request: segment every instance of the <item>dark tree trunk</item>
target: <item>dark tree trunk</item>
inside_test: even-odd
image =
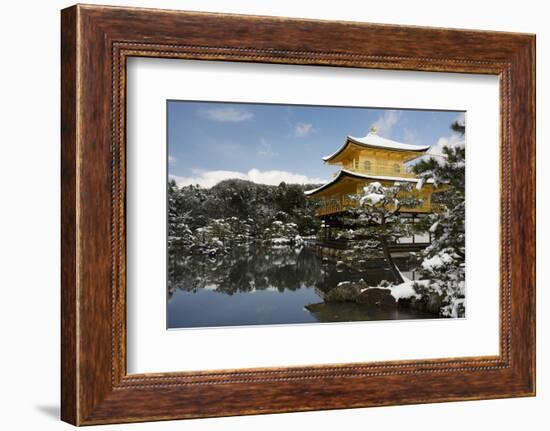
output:
[[[403,283],[404,281],[399,270],[394,262],[389,249],[389,245],[386,238],[384,238],[380,241],[384,256],[390,270],[395,279],[399,283]]]

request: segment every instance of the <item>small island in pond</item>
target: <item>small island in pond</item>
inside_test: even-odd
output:
[[[285,105],[262,105],[183,102],[169,102],[169,178],[167,191],[168,231],[168,328],[174,328],[354,321],[459,318],[465,316],[465,178],[464,115],[458,112],[374,110],[363,108],[295,107]],[[279,131],[280,123],[274,114],[322,119],[328,109],[352,121],[359,111],[370,111],[378,117],[364,137],[345,136],[325,154],[314,144],[320,141],[321,126],[298,121],[284,143],[275,146],[260,136],[254,152],[244,144],[244,154],[234,147],[235,156],[211,153],[206,163],[221,167],[233,159],[236,166],[224,169],[205,169],[194,166],[204,155],[190,143],[193,136],[203,136],[207,125],[212,135],[222,135],[228,147],[227,135],[250,136],[255,128],[266,134],[266,127],[249,123],[266,121]],[[411,111],[422,118],[422,114],[433,114],[449,133],[448,138],[425,143],[401,142],[383,135],[375,125],[388,129],[383,120],[396,118],[395,123],[413,118]],[[239,169],[248,148],[250,161],[275,167],[284,162],[281,152],[317,154],[318,168],[309,157],[300,171],[264,170],[249,165],[250,169]],[[188,158],[183,175],[177,175],[178,165],[187,154]],[[330,128],[345,130],[347,121],[343,120]],[[329,169],[327,177],[316,176],[318,169]],[[300,166],[300,160],[293,159],[286,164]]]

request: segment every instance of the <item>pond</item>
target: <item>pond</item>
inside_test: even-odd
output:
[[[310,247],[295,248],[286,246],[277,247],[252,246],[237,248],[230,253],[217,258],[206,255],[173,256],[169,268],[168,299],[168,328],[188,328],[251,325],[342,322],[380,320],[434,318],[432,314],[411,310],[386,309],[354,303],[327,303],[314,312],[307,311],[306,305],[322,303],[323,294],[333,288],[341,281],[357,281],[362,278],[370,285],[377,285],[381,280],[392,280],[391,274],[380,261],[371,268],[360,271],[337,267],[336,262],[324,260]],[[408,271],[407,261],[403,259],[397,262],[402,271]]]

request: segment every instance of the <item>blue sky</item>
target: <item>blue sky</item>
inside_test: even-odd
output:
[[[453,121],[464,118],[464,113],[456,111],[432,111],[287,105],[177,101],[168,101],[168,134],[169,176],[181,185],[198,184],[209,187],[226,178],[241,178],[267,184],[277,184],[283,181],[290,183],[318,183],[329,179],[337,167],[324,164],[321,158],[332,153],[343,144],[347,135],[358,137],[365,136],[373,125],[381,136],[401,142],[419,145],[431,145],[434,153],[440,152],[442,145],[458,143],[463,139],[452,132],[450,125]]]

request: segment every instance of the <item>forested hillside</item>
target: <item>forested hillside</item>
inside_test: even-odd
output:
[[[218,249],[229,243],[245,243],[255,240],[279,242],[300,240],[300,237],[315,235],[320,225],[315,216],[315,203],[305,197],[304,190],[313,189],[318,185],[303,185],[282,183],[277,186],[265,185],[237,179],[223,181],[208,189],[193,185],[178,187],[174,181],[168,183],[168,214],[169,244],[178,248],[201,248]]]

